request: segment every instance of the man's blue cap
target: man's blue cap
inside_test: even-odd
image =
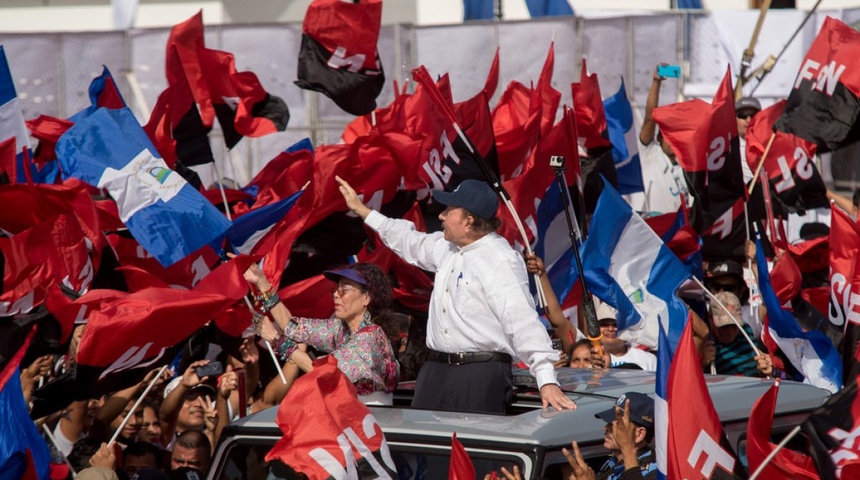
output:
[[[616,419],[616,412],[615,407],[619,407],[623,410],[626,400],[630,400],[629,413],[629,417],[632,422],[644,427],[654,429],[654,400],[646,394],[635,392],[627,392],[618,397],[614,407],[602,412],[595,414],[595,417],[604,421],[609,424]]]
[[[485,219],[493,219],[498,208],[498,197],[489,184],[483,181],[468,179],[460,183],[453,192],[433,191],[433,198],[441,204],[451,207],[458,207],[463,208]]]
[[[358,271],[351,267],[347,267],[337,270],[332,270],[324,271],[323,274],[327,279],[337,282],[342,278],[345,278],[367,287],[367,281],[363,278],[361,276]]]

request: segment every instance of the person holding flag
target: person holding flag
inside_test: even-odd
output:
[[[361,400],[366,403],[391,405],[393,400],[392,393],[399,382],[394,354],[390,339],[396,336],[397,330],[390,308],[392,301],[392,287],[384,271],[378,266],[367,263],[358,263],[342,269],[324,272],[325,277],[338,283],[332,291],[335,306],[333,316],[328,319],[297,318],[281,303],[277,293],[258,266],[253,265],[245,272],[245,277],[261,294],[258,298],[262,304],[262,310],[271,314],[277,326],[264,316],[257,321],[257,329],[263,339],[272,343],[282,362],[294,362],[306,373],[314,368],[309,356],[298,348],[298,344],[304,343],[331,354],[338,360],[338,367],[354,384]]]
[[[511,364],[513,355],[525,360],[539,387],[544,407],[551,405],[558,410],[575,408],[575,404],[559,388],[553,365],[559,358],[544,327],[540,322],[529,291],[525,263],[505,239],[496,234],[498,202],[496,194],[485,181],[463,180],[453,192],[433,191],[434,200],[447,207],[439,216],[444,231],[430,234],[418,232],[412,222],[388,218],[366,206],[350,185],[339,177],[335,177],[348,208],[379,234],[383,242],[408,263],[436,273],[434,289],[431,295],[427,327],[427,345],[432,351],[419,372],[412,406],[418,408],[479,413],[505,413],[513,394]]]

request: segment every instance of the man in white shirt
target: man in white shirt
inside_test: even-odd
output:
[[[504,413],[512,398],[511,357],[522,359],[535,377],[545,407],[550,404],[557,409],[575,408],[575,404],[559,389],[553,364],[559,359],[546,331],[539,320],[528,287],[527,275],[522,257],[495,231],[499,224],[495,216],[499,200],[487,183],[475,180],[465,180],[452,192],[434,192],[434,199],[448,208],[439,215],[444,231],[428,234],[416,231],[413,223],[404,220],[390,219],[364,205],[352,187],[341,178],[336,177],[348,208],[378,233],[385,244],[407,262],[436,274],[428,312],[427,343],[432,352],[419,372],[412,407],[456,411]]]
[[[652,116],[653,110],[658,106],[661,83],[664,79],[658,75],[655,68],[652,82],[646,102],[645,116],[639,135],[639,151],[642,168],[643,181],[645,188],[645,205],[633,205],[634,208],[658,214],[676,212],[680,206],[682,193],[689,198],[686,183],[682,168],[675,162],[675,155],[668,143],[657,131],[657,126]]]

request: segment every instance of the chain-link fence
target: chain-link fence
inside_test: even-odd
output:
[[[554,18],[507,22],[482,22],[445,26],[390,25],[381,28],[378,49],[388,82],[376,102],[385,106],[393,100],[393,80],[403,86],[412,68],[425,64],[433,76],[449,72],[455,101],[469,98],[482,88],[496,49],[500,48],[500,84],[490,106],[496,102],[510,81],[516,80],[528,85],[537,81],[551,42],[555,45],[554,87],[562,93],[562,103],[571,104],[570,83],[578,81],[583,57],[590,73],[598,73],[603,97],[616,93],[623,79],[629,99],[642,114],[655,65],[662,63],[683,65],[686,74],[677,81],[664,82],[659,100],[662,105],[683,99],[685,95],[707,95],[726,72],[727,43],[723,41],[720,19],[709,13],[673,12],[650,15],[600,18]],[[41,114],[68,117],[90,104],[86,89],[105,64],[112,72],[127,103],[144,124],[149,110],[167,85],[163,69],[168,28],[122,32],[26,34],[0,34],[13,73],[24,118],[34,118]],[[344,127],[352,118],[324,96],[294,86],[301,35],[301,24],[207,25],[205,39],[207,47],[229,51],[235,54],[237,69],[254,71],[268,91],[285,99],[292,114],[287,131],[260,138],[246,138],[230,152],[226,151],[217,126],[210,136],[220,174],[245,184],[267,161],[299,139],[310,136],[315,144],[338,142]],[[860,177],[853,169],[855,154],[839,152],[833,159],[833,180],[837,184]],[[799,40],[803,52],[814,36],[815,22],[809,22],[812,33]],[[843,18],[853,21],[860,18],[860,9],[843,12]]]

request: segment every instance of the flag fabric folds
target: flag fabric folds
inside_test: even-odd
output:
[[[860,33],[839,20],[827,16],[803,61],[782,115],[775,123],[775,129],[796,135],[816,144],[823,151],[829,151],[855,141],[860,133],[860,124],[857,119],[860,108],[860,75],[857,63],[860,56]]]
[[[780,381],[776,380],[771,388],[757,400],[753,407],[748,420],[748,427],[747,454],[749,461],[749,469],[751,473],[756,471],[766,458],[776,447],[770,440]],[[789,478],[797,480],[815,480],[819,478],[812,458],[802,453],[791,450],[787,448],[782,448],[760,474],[762,478]]]
[[[227,238],[237,253],[250,253],[259,240],[271,231],[275,224],[285,216],[305,191],[301,190],[282,200],[251,210],[235,220],[226,233]]]
[[[474,480],[476,477],[475,468],[469,456],[461,442],[457,438],[455,431],[452,435],[452,442],[449,469],[449,480]]]
[[[835,392],[842,387],[842,365],[839,353],[828,337],[818,330],[804,332],[791,312],[783,309],[773,289],[760,239],[756,240],[756,259],[760,294],[767,310],[768,322],[768,332],[789,360],[805,377],[804,382]]]
[[[841,348],[843,371],[843,379],[848,381],[860,374],[860,361],[857,357],[858,345],[860,345],[860,314],[857,310],[856,305],[860,296],[860,269],[857,264],[860,260],[860,226],[835,204],[831,208],[831,221],[829,267],[829,283],[827,287],[829,300],[828,316],[832,325],[844,331]]]
[[[860,446],[855,439],[860,431],[860,399],[858,395],[858,378],[854,377],[847,386],[832,396],[820,407],[812,413],[802,425],[803,429],[810,441],[810,452],[815,462],[820,478],[824,480],[851,479],[860,478]]]
[[[670,479],[693,478],[731,478],[735,469],[742,468],[733,451],[726,444],[721,422],[710,397],[696,350],[692,328],[694,324],[690,320],[683,331],[680,342],[673,356],[666,387],[666,405],[655,409],[655,416],[667,415],[666,448],[666,470],[659,469]],[[658,362],[664,361],[662,355]]]
[[[644,186],[638,149],[638,135],[634,125],[633,110],[627,95],[623,78],[617,93],[605,99],[603,103],[609,140],[612,144],[612,152],[615,165],[619,193],[626,194],[637,192],[644,192]]]
[[[47,479],[49,474],[50,453],[45,443],[30,417],[22,389],[19,365],[36,332],[35,328],[30,331],[21,347],[0,372],[0,480],[39,479]]]
[[[106,188],[117,203],[121,219],[144,248],[164,265],[169,266],[222,235],[230,225],[229,221],[202,196],[190,186],[175,172],[169,169],[128,109],[111,110],[99,109],[95,114],[71,128],[58,142],[57,151],[65,178],[75,177],[97,188]]]
[[[382,5],[381,0],[365,0],[355,4],[336,0],[314,0],[309,6],[304,18],[302,41],[298,63],[298,79],[295,83],[301,88],[318,91],[329,97],[344,111],[356,116],[368,114],[376,108],[376,99],[384,84],[384,75],[376,47],[381,23]]]
[[[610,184],[606,184],[598,201],[588,237],[582,247],[583,266],[590,291],[603,300],[616,308],[619,334],[623,339],[656,348],[658,340],[658,328],[662,322],[672,346],[677,345],[684,324],[688,316],[687,306],[676,296],[677,289],[690,275],[687,269],[646,223],[632,209]]]
[[[54,183],[57,177],[58,171],[57,164],[53,162],[40,166],[33,164],[30,160],[32,156],[30,150],[28,133],[18,101],[14,80],[9,67],[4,48],[0,44],[0,143],[13,137],[15,157],[14,171],[10,171],[9,165],[4,162],[3,167],[10,181],[17,183],[33,182],[38,183]]]
[[[254,73],[249,71],[241,72],[236,71],[234,56],[230,53],[199,47],[197,53],[202,73],[210,92],[215,112],[221,126],[228,149],[233,148],[244,135],[255,137],[285,130],[289,119],[289,111],[285,102],[279,97],[270,94],[265,91]]]
[[[368,408],[358,399],[355,388],[349,380],[338,368],[336,359],[330,355],[315,362],[314,370],[296,380],[279,407],[276,422],[284,435],[264,457],[267,462],[277,459],[311,478],[397,479],[394,463],[381,428]]]
[[[746,158],[751,170],[756,171],[771,136],[775,136],[763,168],[771,184],[773,192],[784,210],[802,213],[810,209],[827,207],[829,203],[826,194],[826,188],[814,161],[816,145],[795,135],[773,130],[773,125],[784,110],[787,101],[782,100],[758,113],[751,119],[747,131]]]

